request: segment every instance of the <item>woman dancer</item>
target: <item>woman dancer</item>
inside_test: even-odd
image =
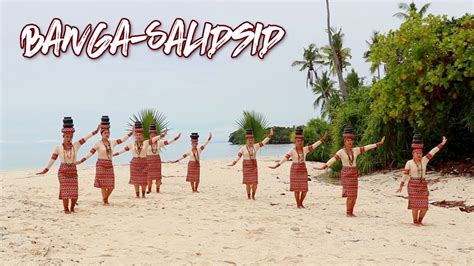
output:
[[[133,152],[133,156],[132,160],[130,164],[130,179],[129,184],[134,185],[136,197],[139,198],[140,196],[140,186],[142,198],[145,198],[145,190],[147,186],[148,182],[148,169],[147,152],[150,146],[157,144],[160,146],[159,140],[161,136],[154,136],[153,138],[144,141],[143,136],[143,126],[141,122],[135,122],[134,130],[135,132],[135,142],[131,143],[124,147],[124,149],[119,152],[115,153],[114,156],[117,156],[125,152],[132,150]],[[171,143],[180,138],[180,133],[173,140],[166,143]]]
[[[212,138],[212,134],[210,132],[208,139],[203,145],[198,148],[198,140],[199,136],[198,133],[193,133],[190,135],[191,141],[191,150],[186,153],[180,158],[176,160],[172,161],[172,163],[176,163],[190,155],[190,159],[188,163],[187,172],[187,176],[186,181],[191,183],[192,191],[198,193],[198,187],[200,180],[200,156],[202,152],[209,143]]]
[[[358,174],[356,162],[358,156],[363,153],[380,146],[384,143],[385,137],[382,138],[380,142],[361,147],[357,147],[353,148],[353,140],[354,136],[352,127],[346,126],[343,133],[344,143],[344,148],[340,149],[323,167],[316,167],[316,169],[325,169],[329,167],[337,160],[342,160],[341,181],[343,187],[342,196],[347,198],[346,203],[346,215],[349,217],[355,217],[353,211],[356,201],[358,193]]]
[[[243,182],[246,186],[247,196],[249,200],[251,199],[255,200],[255,196],[257,188],[258,182],[258,170],[256,157],[257,151],[270,141],[273,135],[273,129],[271,129],[267,137],[262,141],[256,144],[255,145],[254,140],[253,129],[246,129],[246,145],[241,148],[236,159],[228,166],[233,166],[239,161],[242,156],[244,157],[243,162]]]
[[[96,173],[95,178],[94,187],[100,188],[102,193],[102,197],[104,205],[110,205],[108,200],[114,188],[115,183],[115,179],[113,166],[112,162],[113,152],[113,148],[127,140],[127,139],[133,135],[133,130],[126,135],[120,139],[109,141],[110,133],[110,122],[108,116],[102,116],[100,128],[102,138],[101,141],[95,143],[93,147],[87,155],[75,164],[80,164],[84,162],[88,159],[98,151],[98,159],[96,163]]]
[[[41,175],[46,174],[59,156],[60,158],[61,164],[58,171],[58,178],[60,186],[59,189],[59,199],[63,200],[64,213],[69,214],[73,212],[78,199],[78,178],[76,166],[76,160],[77,152],[84,143],[93,136],[97,134],[99,130],[99,126],[88,135],[73,143],[72,140],[75,131],[73,121],[71,117],[64,117],[63,122],[63,127],[61,131],[63,134],[63,143],[55,148],[48,164],[42,171],[36,174]],[[70,207],[68,206],[70,201]]]
[[[428,210],[428,201],[429,193],[427,184],[428,184],[427,180],[425,179],[426,167],[431,158],[442,148],[443,148],[447,141],[446,137],[443,136],[442,142],[431,150],[431,151],[423,157],[423,142],[421,134],[414,134],[412,142],[412,154],[413,158],[406,163],[403,174],[403,178],[397,191],[395,192],[400,193],[402,190],[406,181],[408,180],[408,209],[412,210],[413,223],[416,225],[423,225],[422,221]]]
[[[150,140],[155,138],[157,135],[156,125],[151,123],[149,131],[150,134],[149,145],[147,145],[147,177],[148,187],[147,194],[151,193],[152,185],[154,179],[156,183],[156,192],[159,193],[162,179],[161,168],[160,145],[162,147],[171,143],[175,140],[168,141],[164,141],[160,144],[159,140],[154,142]],[[166,129],[165,132],[160,135],[160,139],[164,138],[167,133]]]
[[[316,142],[309,146],[303,147],[304,142],[303,129],[298,127],[295,132],[295,148],[290,149],[286,155],[274,166],[271,166],[268,168],[275,169],[280,166],[291,158],[292,162],[290,173],[290,191],[294,191],[295,201],[296,199],[297,208],[305,208],[303,202],[305,198],[308,191],[308,174],[305,162],[305,158],[307,154],[315,149],[320,145],[321,145],[328,135],[326,134],[323,136]]]

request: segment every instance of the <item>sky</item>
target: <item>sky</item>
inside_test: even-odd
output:
[[[155,108],[164,113],[172,130],[186,134],[196,130],[203,135],[212,130],[216,140],[225,141],[230,133],[236,129],[235,121],[242,115],[242,110],[254,110],[265,114],[272,125],[281,126],[301,125],[320,114],[313,107],[314,95],[305,85],[306,73],[290,66],[292,62],[302,58],[303,48],[314,42],[319,47],[327,44],[325,1],[238,1],[175,1],[171,2],[131,1],[112,2],[70,1],[56,2],[34,1],[1,1],[0,77],[1,117],[0,143],[31,143],[56,142],[61,139],[60,131],[63,116],[73,116],[78,135],[89,133],[98,123],[102,115],[110,115],[112,125],[112,138],[124,135],[129,116],[144,108]],[[236,43],[229,43],[211,60],[196,54],[187,59],[150,50],[145,44],[131,46],[129,57],[106,55],[97,60],[91,60],[85,55],[78,57],[69,52],[56,59],[52,54],[38,55],[31,59],[24,58],[19,43],[20,30],[28,23],[37,24],[44,32],[54,17],[61,18],[63,22],[83,28],[89,23],[94,25],[101,21],[106,21],[112,34],[120,18],[128,18],[132,24],[132,33],[143,31],[150,21],[156,19],[161,21],[163,30],[168,31],[174,19],[179,17],[188,22],[193,19],[202,24],[206,22],[236,26],[245,21],[281,25],[286,31],[286,37],[262,59],[250,56],[249,50],[245,50],[237,59],[231,59],[230,54]],[[370,82],[369,64],[361,57],[368,47],[366,43],[374,30],[385,32],[400,25],[401,20],[392,16],[397,10],[398,1],[331,1],[331,22],[334,27],[343,27],[345,46],[350,48],[352,54],[351,67]],[[430,13],[459,16],[472,11],[472,1],[431,1]],[[414,1],[420,6],[427,1]]]

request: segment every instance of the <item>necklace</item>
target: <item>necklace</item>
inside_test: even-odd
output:
[[[156,154],[158,150],[158,142],[153,143],[151,144],[151,148],[152,154]]]
[[[109,159],[110,161],[112,158],[112,149],[109,141],[107,139],[106,143],[107,142],[106,144],[103,139],[102,142],[105,147],[107,156]]]
[[[75,149],[73,145],[71,144],[66,145],[66,144],[63,143],[62,145],[63,147],[63,157],[65,162],[71,161],[71,160],[75,155]]]
[[[414,161],[417,168],[417,172],[419,177],[422,178],[423,178],[423,168],[422,163],[418,163],[415,161]]]
[[[248,145],[246,145],[246,148],[249,154],[250,160],[254,160],[255,158],[255,150],[253,146],[252,147],[250,150]]]
[[[344,149],[344,150],[348,157],[350,166],[352,166],[354,162],[355,157],[354,156],[352,149],[351,150],[350,155],[347,151],[347,149]]]
[[[143,143],[141,142],[135,142],[134,147],[136,152],[138,156],[139,157],[140,157],[143,146]]]
[[[193,154],[195,161],[199,161],[199,154],[197,149],[192,149]]]
[[[298,158],[298,162],[300,163],[304,161],[304,152],[300,153],[296,147],[295,150],[297,152]]]

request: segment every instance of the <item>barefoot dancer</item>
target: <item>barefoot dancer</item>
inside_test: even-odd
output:
[[[326,138],[326,134],[320,138],[320,140],[316,142],[309,146],[303,147],[304,142],[303,129],[301,128],[297,128],[295,134],[295,148],[290,149],[286,155],[275,166],[271,166],[268,168],[275,169],[280,166],[291,158],[293,162],[291,166],[290,175],[290,191],[294,191],[294,194],[297,205],[297,208],[304,208],[303,202],[305,198],[308,191],[308,174],[305,162],[305,158],[307,154],[315,149],[320,145],[321,145]]]
[[[186,181],[190,182],[193,192],[199,192],[198,187],[200,180],[200,156],[202,152],[209,143],[212,138],[212,134],[210,133],[207,141],[203,145],[198,148],[198,140],[199,136],[198,133],[192,133],[190,136],[192,149],[186,153],[180,158],[176,160],[172,161],[172,163],[176,163],[190,155],[190,159],[188,163],[187,172],[187,176]]]
[[[408,161],[405,166],[403,174],[403,178],[399,188],[396,192],[400,193],[406,181],[408,180],[408,209],[412,210],[413,223],[416,225],[422,225],[422,221],[428,210],[428,199],[429,193],[426,179],[425,178],[426,166],[433,156],[446,144],[447,140],[444,136],[441,143],[427,154],[423,157],[423,142],[421,134],[416,134],[413,136],[412,147],[413,151],[412,152],[413,159]]]
[[[98,151],[98,159],[96,165],[96,173],[95,178],[94,187],[100,188],[102,193],[102,197],[104,205],[109,205],[108,200],[114,188],[115,181],[114,172],[112,161],[113,153],[113,148],[127,140],[131,136],[133,135],[133,131],[129,133],[120,139],[109,141],[110,133],[110,124],[108,116],[102,116],[101,121],[101,134],[102,138],[100,142],[95,143],[93,147],[87,155],[75,164],[81,164],[88,159]]]
[[[46,174],[59,156],[60,158],[61,164],[58,171],[58,178],[60,186],[59,193],[59,199],[63,200],[64,213],[68,214],[73,212],[78,199],[78,178],[76,166],[76,160],[77,152],[86,141],[98,133],[99,127],[88,135],[76,142],[72,143],[73,136],[75,131],[72,118],[70,117],[64,117],[63,122],[63,128],[61,131],[63,134],[63,143],[55,148],[52,156],[46,168],[37,174],[40,175]],[[70,208],[69,207],[69,201],[71,201]]]
[[[147,184],[147,161],[146,157],[147,145],[148,142],[144,142],[143,137],[143,127],[141,122],[135,122],[133,131],[135,136],[135,142],[129,144],[121,151],[113,154],[113,156],[117,156],[132,149],[133,155],[132,159],[130,163],[130,179],[129,184],[134,185],[136,197],[139,198],[140,196],[140,186],[142,193],[142,197],[145,198],[145,191]]]
[[[244,157],[243,162],[243,182],[246,186],[247,196],[250,201],[251,197],[254,201],[257,188],[258,182],[258,172],[256,156],[258,150],[271,140],[273,133],[273,129],[270,129],[270,132],[266,138],[261,142],[254,144],[254,137],[252,129],[246,129],[246,145],[242,147],[239,151],[238,155],[234,161],[228,166],[233,166],[239,161],[242,156]]]
[[[161,182],[162,177],[161,172],[161,158],[159,152],[160,152],[159,143],[158,141],[151,141],[151,139],[155,139],[157,135],[156,125],[151,123],[149,133],[150,131],[150,138],[149,143],[147,146],[147,177],[148,189],[147,194],[151,193],[152,185],[154,179],[156,183],[156,193],[157,191],[159,194]],[[166,135],[166,131],[160,135],[160,139]],[[170,143],[165,141],[166,145]]]
[[[144,199],[145,197],[145,191],[148,183],[147,179],[148,173],[147,175],[148,170],[147,153],[148,147],[152,142],[152,144],[156,143],[161,136],[156,136],[149,140],[144,141],[143,136],[143,126],[141,122],[135,122],[134,129],[135,138],[135,142],[131,143],[124,147],[122,151],[116,153],[112,156],[117,156],[125,152],[132,150],[133,152],[132,159],[130,163],[130,179],[129,184],[134,185],[135,189],[136,197],[139,198],[140,196],[140,186],[141,188],[141,194]]]
[[[348,126],[344,128],[343,139],[344,137],[344,148],[339,150],[322,168],[315,167],[318,169],[325,169],[329,167],[337,160],[341,160],[343,166],[341,172],[341,181],[343,189],[342,196],[347,198],[346,203],[346,213],[348,217],[354,217],[353,210],[356,202],[358,191],[358,174],[356,162],[358,156],[367,151],[375,148],[381,146],[384,142],[385,137],[382,138],[381,141],[375,144],[371,144],[366,146],[353,148],[353,140],[354,136],[352,127]]]

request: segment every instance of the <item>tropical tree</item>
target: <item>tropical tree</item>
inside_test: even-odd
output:
[[[351,65],[349,59],[352,57],[350,48],[343,48],[343,41],[344,33],[342,33],[342,28],[337,31],[335,29],[331,29],[332,36],[333,46],[336,52],[336,57],[341,64],[337,65],[334,59],[331,46],[327,45],[322,48],[324,64],[329,66],[330,71],[335,75],[337,75],[337,72],[340,71],[342,72],[346,67]]]
[[[353,69],[351,71],[346,77],[345,81],[349,91],[355,90],[363,86],[364,84],[363,85],[364,78],[359,77],[357,72]]]
[[[330,19],[330,15],[329,0],[326,0],[327,22],[327,31],[330,50],[332,55],[332,59],[334,63],[339,84],[339,88],[341,92],[344,99],[348,98],[348,93],[344,80],[342,72],[343,67],[342,66],[343,62],[342,61],[338,55],[335,45],[333,41],[333,35],[331,30]],[[341,43],[340,49],[341,47],[342,49],[342,38],[340,39]]]
[[[371,36],[369,41],[366,40],[367,45],[368,43],[369,49],[369,50],[365,51],[363,55],[363,58],[366,59],[366,62],[369,62],[370,53],[370,48],[374,45],[378,43],[379,35],[380,35],[379,31],[373,31],[372,36]],[[380,71],[380,64],[376,64],[376,65],[371,66],[371,73],[374,73],[376,69],[377,73],[377,78],[379,79],[381,78]]]
[[[467,14],[459,18],[449,18],[445,16],[435,16],[430,14],[423,19],[418,14],[402,23],[399,29],[393,30],[381,37],[378,44],[373,46],[371,50],[370,61],[376,63],[385,62],[390,70],[384,78],[378,81],[372,86],[371,95],[374,100],[371,106],[371,114],[387,124],[393,121],[406,125],[419,132],[423,132],[427,146],[436,144],[443,135],[452,136],[449,147],[449,156],[470,157],[473,153],[472,148],[474,144],[474,48],[474,20],[472,14]],[[435,160],[443,157],[441,153]],[[378,132],[369,132],[374,135]]]
[[[245,131],[247,129],[252,129],[253,131],[255,141],[258,142],[262,141],[266,137],[268,133],[267,129],[270,125],[266,117],[261,113],[253,111],[243,111],[243,115],[240,119],[236,121],[237,126],[241,129]]]
[[[168,126],[168,123],[164,114],[155,109],[144,109],[135,114],[131,117],[128,126],[131,130],[134,126],[135,122],[141,122],[143,126],[144,130],[144,139],[149,139],[149,128],[152,123],[156,124],[157,133],[160,134],[166,130]]]
[[[291,67],[300,66],[299,71],[307,70],[306,85],[313,86],[314,80],[319,81],[319,77],[317,71],[318,66],[323,64],[322,56],[319,51],[315,44],[311,43],[308,48],[304,48],[303,60],[297,60],[292,63]]]
[[[315,109],[320,105],[321,111],[321,117],[324,118],[328,117],[328,105],[332,97],[337,94],[337,92],[334,87],[335,81],[331,80],[330,76],[327,71],[323,71],[321,79],[313,85],[312,91],[314,95],[318,96],[314,101],[313,105]]]
[[[424,4],[419,10],[413,0],[412,2],[408,3],[400,3],[399,2],[398,7],[403,12],[398,12],[393,15],[395,17],[400,18],[406,20],[414,14],[418,14],[422,18],[427,11],[431,4],[429,3]]]

